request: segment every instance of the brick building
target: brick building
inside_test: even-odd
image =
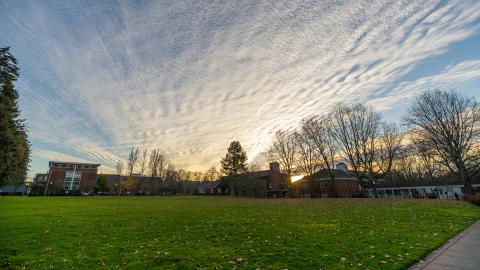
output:
[[[46,187],[46,195],[67,195],[80,192],[84,192],[93,193],[95,188],[97,176],[97,171],[100,164],[54,161],[50,161]]]
[[[348,172],[343,164],[339,164],[336,169],[332,170],[334,180],[327,169],[323,169],[313,174],[292,183],[292,187],[293,195],[306,198],[328,198],[347,197],[351,197],[359,195],[359,187],[357,179]]]
[[[287,192],[287,179],[286,175],[281,173],[279,164],[276,162],[272,162],[270,166],[269,170],[250,172],[234,176],[227,176],[221,177],[221,182],[228,187],[229,195],[238,196],[261,197],[270,197],[285,196]]]
[[[216,180],[214,181],[208,181],[194,182],[195,186],[194,187],[194,191],[190,194],[199,195],[229,195],[229,189],[228,185],[227,185],[220,180]]]

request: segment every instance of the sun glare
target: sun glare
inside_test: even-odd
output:
[[[291,176],[291,182],[295,182],[299,180],[303,179],[304,175],[294,175],[296,176]]]

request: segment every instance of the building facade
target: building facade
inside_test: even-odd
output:
[[[194,192],[191,194],[198,195],[228,195],[229,193],[229,187],[220,180],[215,180],[217,181],[205,181],[197,182],[195,183]]]
[[[233,196],[263,197],[275,197],[284,196],[287,194],[288,188],[287,176],[280,172],[280,167],[277,162],[269,163],[269,170],[258,171],[245,173],[235,176],[223,176],[220,180],[224,187],[228,187],[228,193]]]
[[[95,190],[97,175],[97,171],[100,164],[54,161],[49,161],[49,168],[45,190],[45,195],[70,195],[78,193],[93,193]]]
[[[357,179],[349,173],[345,165],[342,163],[337,165],[336,169],[331,170],[331,174],[328,169],[323,169],[311,175],[305,177],[297,181],[291,183],[292,196],[307,198],[327,198],[350,197],[354,197],[359,195],[360,191]]]

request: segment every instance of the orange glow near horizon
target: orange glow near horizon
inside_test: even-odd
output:
[[[304,175],[294,175],[296,176],[291,176],[291,182],[295,182],[300,180],[303,179]]]

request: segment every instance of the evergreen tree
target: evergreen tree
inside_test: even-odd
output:
[[[239,174],[247,172],[247,157],[246,153],[238,141],[231,142],[226,155],[221,161],[222,169],[221,168],[222,173],[228,176],[235,176]]]
[[[0,186],[6,184],[15,185],[21,183],[25,178],[27,172],[30,159],[30,145],[28,141],[26,128],[24,124],[24,120],[20,119],[20,111],[18,107],[18,93],[14,86],[14,82],[18,79],[19,71],[15,57],[9,51],[9,47],[0,49]]]
[[[96,190],[102,192],[109,192],[109,188],[107,183],[107,179],[105,175],[101,174],[97,180]]]

